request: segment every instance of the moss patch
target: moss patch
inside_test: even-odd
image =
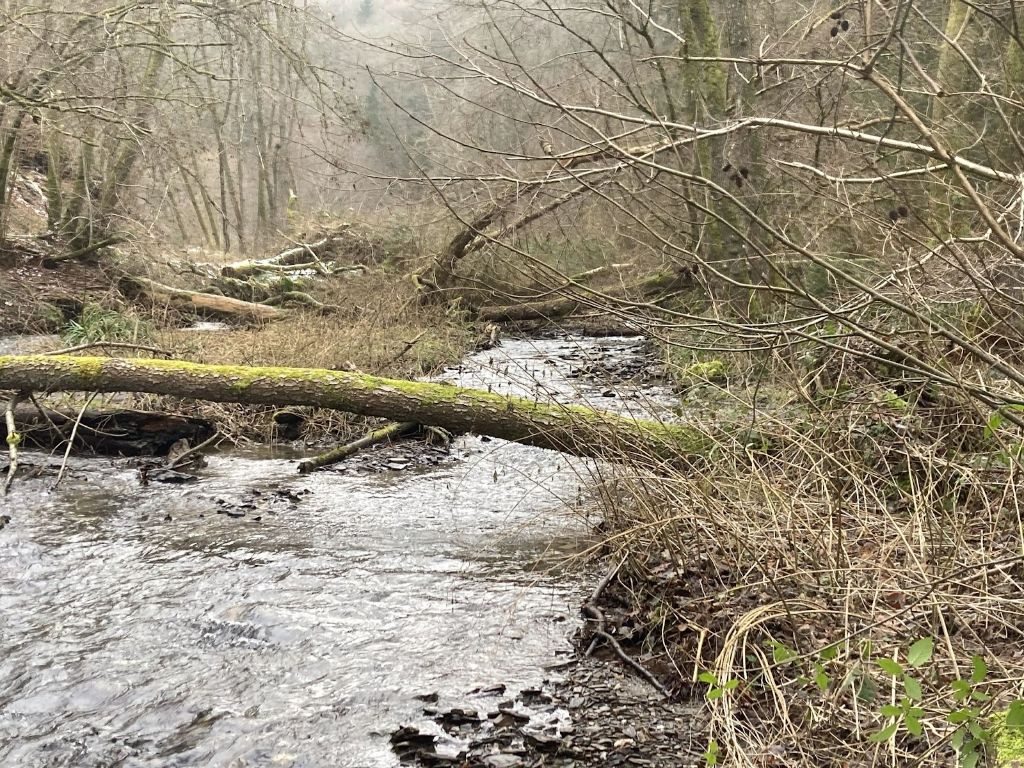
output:
[[[1024,729],[1008,725],[1007,720],[1010,710],[1004,710],[993,715],[993,723],[991,728],[993,749],[995,753],[994,765],[998,768],[1024,768]]]

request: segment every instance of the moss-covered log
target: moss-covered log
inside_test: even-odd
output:
[[[445,384],[388,379],[360,373],[315,369],[256,367],[195,364],[181,361],[33,355],[25,356],[0,356],[0,390],[50,391],[140,392],[224,402],[285,406],[317,406],[398,421],[438,426],[457,433],[470,432],[586,456],[625,455],[658,460],[684,458],[704,453],[709,439],[699,430],[689,426],[632,419],[580,406],[550,404]]]
[[[361,438],[330,450],[315,457],[301,462],[298,467],[299,472],[305,474],[340,462],[366,448],[411,434],[420,427],[416,422],[404,422],[402,423],[393,423],[379,429],[370,432]]]

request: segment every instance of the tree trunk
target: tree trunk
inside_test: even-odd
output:
[[[180,361],[30,355],[26,356],[0,356],[0,390],[45,391],[138,392],[237,403],[331,408],[357,414],[442,427],[456,433],[470,432],[585,456],[627,456],[633,461],[657,462],[688,459],[707,452],[711,439],[693,426],[637,420],[580,406],[549,404],[445,384],[388,379],[360,373],[314,369],[206,365]]]
[[[572,314],[581,309],[591,308],[618,299],[637,297],[648,300],[654,300],[671,292],[693,287],[696,283],[693,270],[683,267],[650,276],[632,286],[615,288],[604,292],[591,291],[586,295],[571,295],[573,286],[566,286],[562,290],[571,294],[562,298],[547,301],[481,308],[475,315],[478,320],[492,322],[517,322],[558,319]]]
[[[254,320],[273,320],[283,318],[286,313],[278,308],[219,295],[192,291],[171,287],[142,277],[126,277],[121,279],[119,286],[123,292],[132,295],[143,295],[151,301],[167,303],[175,307],[202,314],[208,314]]]
[[[75,434],[75,447],[87,449],[97,453],[113,455],[163,455],[178,439],[187,439],[193,444],[200,443],[215,434],[213,426],[207,420],[161,412],[153,412],[128,409],[90,409],[81,414],[71,409],[56,410],[47,408],[41,410],[32,404],[23,403],[14,408],[14,419],[19,433],[27,444],[47,449],[62,445],[69,437],[76,420],[81,420]],[[6,438],[6,427],[0,422],[0,438]]]

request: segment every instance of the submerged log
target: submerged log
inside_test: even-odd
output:
[[[685,459],[705,453],[711,441],[703,431],[691,426],[633,419],[584,407],[546,403],[439,383],[405,381],[352,372],[315,369],[206,365],[179,361],[32,355],[24,356],[0,356],[0,389],[27,391],[141,392],[224,402],[289,406],[313,406],[441,427],[455,433],[470,432],[586,456],[622,455],[649,460]]]
[[[177,440],[186,439],[193,444],[200,443],[214,434],[213,425],[207,420],[162,412],[141,411],[130,409],[87,409],[82,415],[78,428],[75,432],[75,448],[107,455],[164,455]],[[79,414],[76,410],[38,408],[30,403],[21,403],[13,411],[14,422],[23,443],[45,449],[57,447],[69,438]],[[6,437],[9,428],[0,427],[0,436]]]

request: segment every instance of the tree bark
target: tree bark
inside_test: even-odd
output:
[[[627,456],[633,461],[656,462],[688,459],[705,453],[711,444],[707,434],[692,426],[631,419],[581,406],[549,404],[445,384],[388,379],[359,373],[314,369],[205,365],[179,361],[31,355],[27,356],[0,356],[0,390],[38,391],[138,392],[225,402],[287,406],[312,406],[441,427],[456,433],[470,432],[585,456]]]
[[[268,305],[250,302],[228,297],[176,288],[141,277],[124,277],[118,286],[126,293],[137,295],[142,294],[151,301],[162,302],[197,313],[266,321],[280,319],[286,315],[285,311]]]
[[[75,435],[75,447],[84,448],[100,454],[129,456],[140,455],[163,455],[177,441],[184,438],[196,445],[214,434],[214,427],[207,420],[162,412],[153,412],[119,408],[115,409],[87,409],[81,416],[79,427]],[[24,443],[41,448],[53,448],[61,445],[69,438],[73,426],[80,414],[74,410],[40,409],[31,404],[21,403],[13,410],[13,420]],[[5,438],[10,428],[0,426],[0,436]]]

